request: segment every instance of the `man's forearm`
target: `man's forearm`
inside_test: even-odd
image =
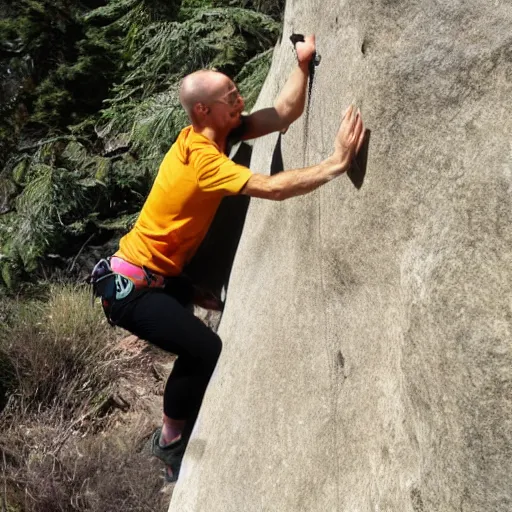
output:
[[[306,92],[309,74],[309,70],[308,63],[300,63],[297,67],[291,74],[281,92],[275,102],[274,107],[283,123],[287,127],[300,117],[304,109],[306,98]]]
[[[272,176],[258,174],[254,174],[249,180],[241,192],[250,196],[274,200],[278,201],[305,194],[312,191],[335,178],[341,174],[346,170],[345,165],[341,164],[339,159],[331,157],[316,165],[307,168],[285,171]]]
[[[277,191],[277,199],[282,200],[308,193],[325,184],[343,173],[345,169],[339,162],[335,162],[328,158],[319,164],[310,167],[282,172],[270,177],[271,187]]]

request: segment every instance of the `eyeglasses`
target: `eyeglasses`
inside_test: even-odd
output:
[[[231,107],[235,107],[242,98],[242,97],[238,89],[235,87],[234,89],[230,91],[220,98],[216,100],[213,101],[213,103],[220,103],[225,104]]]

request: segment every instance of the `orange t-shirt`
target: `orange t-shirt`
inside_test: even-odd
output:
[[[182,130],[176,141],[166,155],[160,167],[152,188],[133,229],[120,240],[120,248],[116,255],[138,266],[144,266],[157,273],[170,276],[180,274],[184,266],[194,255],[207,232],[222,198],[239,193],[253,173],[248,168],[235,163],[219,150],[217,144],[195,131],[190,126]]]

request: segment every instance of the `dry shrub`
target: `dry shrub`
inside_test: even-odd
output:
[[[169,496],[162,494],[161,466],[144,450],[139,427],[119,434],[102,432],[109,422],[109,413],[115,406],[116,384],[121,376],[135,371],[142,357],[118,353],[114,342],[120,333],[109,326],[99,306],[91,306],[89,291],[86,287],[61,286],[53,289],[48,302],[32,301],[18,304],[16,311],[0,329],[0,385],[7,389],[9,397],[6,407],[0,414],[0,485],[6,496],[3,503],[0,496],[0,510],[27,512],[110,512],[116,510],[134,512],[167,510]]]
[[[11,493],[15,498],[11,502],[26,512],[69,512],[73,511],[106,512],[121,510],[128,512],[163,512],[168,508],[169,496],[160,492],[163,480],[158,478],[157,461],[151,459],[148,450],[144,450],[135,430],[123,433],[122,439],[113,435],[70,439],[62,451],[51,442],[52,430],[39,427],[22,440],[16,437],[28,435],[19,429],[12,430],[6,434],[10,442],[19,448],[21,442],[25,447],[23,457],[19,457],[16,465],[12,460],[4,467],[9,489],[17,489],[17,493]],[[134,449],[139,440],[139,450]]]
[[[3,370],[0,380],[0,387],[6,388],[11,396],[9,407],[27,412],[59,408],[59,413],[69,418],[74,417],[78,410],[83,411],[101,402],[115,372],[115,355],[112,348],[115,331],[108,324],[98,306],[92,307],[88,288],[72,286],[61,286],[52,289],[48,302],[36,301],[20,303],[15,316],[0,330],[0,364]]]

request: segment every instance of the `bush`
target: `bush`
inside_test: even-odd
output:
[[[118,509],[127,512],[163,512],[168,509],[169,495],[161,492],[162,480],[157,477],[158,461],[150,458],[135,430],[123,433],[122,438],[115,434],[103,437],[72,438],[62,450],[52,441],[62,435],[62,426],[50,428],[38,424],[37,428],[12,428],[3,434],[0,446],[6,454],[4,468],[8,490],[7,503],[16,510],[27,512],[111,512]],[[138,440],[140,445],[138,450],[133,450]],[[9,444],[8,452],[4,447]]]
[[[99,307],[91,307],[89,291],[86,287],[69,286],[51,287],[48,301],[36,300],[18,304],[18,308],[0,331],[0,362],[7,370],[0,375],[0,384],[10,392],[10,408],[27,413],[44,411],[57,407],[65,417],[71,418],[101,403],[102,396],[106,395],[116,369],[111,357],[114,350],[109,342],[114,338],[115,332],[108,324]]]
[[[151,458],[145,444],[151,426],[143,415],[142,424],[129,427],[117,424],[114,429],[115,409],[129,410],[130,405],[117,395],[121,376],[149,375],[149,359],[141,355],[123,355],[115,342],[120,332],[109,326],[98,304],[91,305],[89,291],[85,286],[52,285],[47,296],[17,302],[0,300],[0,318],[3,324],[0,330],[0,390],[6,392],[8,400],[0,414],[0,464],[3,476],[4,506],[8,511],[31,512],[64,512],[71,511],[106,512],[122,509],[127,512],[163,511],[167,508],[169,496],[160,492],[163,481],[157,477],[161,465]]]

